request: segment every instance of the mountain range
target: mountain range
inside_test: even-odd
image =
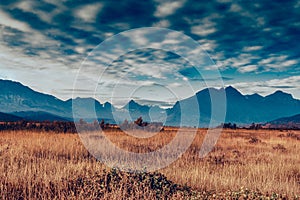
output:
[[[14,121],[20,119],[60,121],[66,120],[67,121],[83,119],[89,121],[96,119],[103,119],[110,123],[121,123],[125,119],[134,120],[140,116],[146,121],[159,121],[163,122],[167,125],[172,125],[176,126],[180,125],[181,120],[184,119],[181,125],[188,126],[198,125],[200,127],[204,127],[208,126],[212,115],[211,106],[211,95],[221,98],[222,94],[226,93],[226,103],[227,109],[225,122],[238,123],[236,124],[262,123],[269,122],[276,119],[300,114],[300,100],[296,99],[290,94],[279,91],[264,97],[258,94],[244,95],[231,86],[219,89],[209,88],[199,91],[193,96],[176,102],[172,108],[167,109],[163,109],[157,106],[141,105],[132,100],[122,108],[116,108],[108,102],[102,104],[98,101],[92,98],[77,98],[64,101],[50,95],[37,92],[20,83],[8,80],[0,80],[0,121],[4,121],[10,119]],[[199,106],[195,106],[195,100]],[[74,108],[72,110],[72,103]]]
[[[3,122],[10,122],[22,120],[22,118],[14,115],[13,114],[9,114],[0,112],[0,121]]]
[[[274,120],[269,123],[277,125],[284,124],[300,124],[300,114],[298,114],[293,116],[287,117],[285,117]]]

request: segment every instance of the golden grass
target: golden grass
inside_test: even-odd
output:
[[[138,177],[133,178],[124,172],[111,175],[110,169],[90,155],[83,145],[77,134],[70,134],[40,133],[25,131],[6,131],[0,133],[0,199],[101,199],[118,199],[125,197],[131,199],[155,199],[159,190],[165,190],[160,188],[154,189],[146,185],[152,180],[154,175],[148,174],[149,179]],[[158,171],[172,182],[164,181],[166,187],[173,183],[190,187],[193,191],[209,193],[211,198],[218,198],[217,194],[224,194],[229,191],[240,191],[241,187],[260,192],[266,195],[274,193],[281,194],[290,198],[295,198],[300,195],[300,140],[289,135],[299,135],[300,132],[292,131],[286,132],[262,130],[224,130],[212,152],[203,159],[199,158],[199,152],[206,130],[199,129],[192,145],[179,159],[164,169]],[[174,138],[176,131],[170,130],[148,138],[135,138],[118,131],[111,131],[106,133],[107,137],[121,148],[135,152],[147,152],[154,151],[162,147]],[[173,193],[167,198],[180,199],[186,198],[180,188],[177,190],[166,190]],[[117,177],[113,185],[108,186],[107,178]],[[141,179],[144,183],[136,183],[136,179]],[[166,180],[160,176],[159,180]],[[110,173],[105,174],[105,170]]]

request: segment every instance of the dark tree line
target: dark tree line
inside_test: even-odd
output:
[[[45,121],[41,122],[29,121],[21,120],[23,121],[13,122],[0,122],[0,131],[5,130],[20,130],[39,131],[44,131],[48,132],[50,131],[60,133],[76,133],[76,128],[74,122],[67,122],[53,121],[55,122]]]
[[[225,129],[236,129],[238,128],[252,130],[258,130],[262,129],[267,130],[300,130],[300,124],[295,123],[279,124],[273,124],[267,123],[269,124],[252,123],[251,125],[245,126],[239,126],[239,127],[234,123],[230,123],[224,123],[219,126]]]
[[[25,120],[14,122],[0,122],[0,131],[5,130],[19,130],[40,131],[51,132],[62,133],[77,133],[77,128],[81,131],[95,131],[109,129],[114,129],[119,128],[115,125],[107,123],[103,120],[102,119],[99,123],[96,119],[92,124],[87,122],[82,119],[80,119],[76,124],[73,122],[68,122],[56,121],[52,122],[48,121],[38,122],[40,121],[25,121]]]
[[[226,123],[222,124],[222,127],[225,129],[237,129],[237,125],[235,123],[233,124],[229,122],[230,123]]]
[[[55,122],[45,121],[41,122],[37,121],[26,121],[24,120],[16,122],[0,122],[0,131],[5,130],[17,130],[40,131],[50,132],[63,133],[77,133],[77,131],[94,131],[109,130],[113,130],[120,129],[125,130],[132,129],[130,130],[136,129],[148,131],[158,131],[163,130],[163,124],[159,122],[153,122],[149,123],[143,121],[142,116],[135,121],[130,123],[126,120],[119,126],[115,124],[111,124],[107,123],[102,119],[99,123],[98,120],[93,121],[95,122],[89,123],[81,119],[77,123],[72,122],[68,122],[54,121]]]
[[[262,125],[260,124],[258,124],[252,123],[248,129],[253,130],[257,130],[262,129]]]
[[[236,129],[238,128],[236,124],[234,123],[229,123],[231,122],[222,124],[222,127],[225,129]],[[261,124],[257,124],[253,123],[248,127],[242,127],[245,129],[255,130],[262,129],[262,125]]]
[[[80,130],[78,131],[97,131],[113,129],[119,129],[119,127],[115,124],[106,123],[103,119],[99,122],[97,121],[99,120],[94,120],[94,122],[90,123],[87,122],[82,119],[80,119],[79,122],[76,123],[76,127]]]

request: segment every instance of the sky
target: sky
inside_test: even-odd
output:
[[[0,0],[0,79],[7,79],[20,82],[38,91],[53,95],[64,100],[74,97],[93,97],[103,102],[107,101],[121,105],[129,99],[134,99],[145,104],[155,104],[167,107],[171,105],[177,100],[185,98],[206,87],[220,87],[232,85],[244,94],[258,93],[264,96],[279,90],[289,93],[300,100],[300,0],[279,1],[273,0],[216,0],[208,1],[190,0],[168,1],[152,0],[148,1],[130,0],[115,1],[109,0]]]

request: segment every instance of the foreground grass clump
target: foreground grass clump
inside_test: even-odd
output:
[[[242,187],[238,190],[234,191],[229,191],[221,193],[217,193],[213,191],[207,192],[208,191],[198,192],[194,192],[190,197],[190,199],[208,199],[206,200],[215,199],[220,199],[247,200],[251,200],[255,199],[260,200],[280,200],[293,199],[297,200],[300,198],[297,196],[291,197],[289,198],[284,194],[271,193],[270,195],[269,193],[263,194],[262,192],[258,191],[252,191],[246,188]]]
[[[162,199],[168,199],[172,198],[179,199],[184,199],[191,196],[191,190],[187,187],[182,187],[169,180],[163,175],[159,173],[135,172],[124,172],[116,169],[112,169],[108,171],[105,170],[100,173],[96,173],[91,175],[80,176],[69,180],[63,180],[58,184],[51,181],[47,183],[39,182],[34,184],[30,183],[20,183],[16,184],[8,183],[4,186],[2,184],[2,189],[5,189],[6,194],[2,193],[1,196],[4,199],[84,199]]]
[[[187,186],[180,186],[167,179],[165,176],[160,173],[136,172],[124,172],[114,168],[108,171],[104,170],[100,173],[96,173],[92,175],[88,175],[67,180],[61,180],[61,184],[65,187],[57,187],[51,180],[47,185],[40,182],[36,185],[32,185],[34,193],[29,192],[32,190],[29,185],[23,184],[12,185],[8,183],[7,187],[11,190],[6,190],[7,194],[2,195],[3,199],[86,199],[192,199],[256,199],[277,200],[288,199],[285,194],[269,193],[264,194],[259,191],[252,191],[243,187],[236,191],[216,192],[218,191],[196,191]],[[289,199],[299,199],[299,197],[295,196]]]
[[[114,168],[109,171],[104,171],[100,174],[94,174],[93,176],[85,177],[79,177],[68,182],[68,190],[72,195],[83,197],[87,199],[92,198],[97,198],[102,199],[106,197],[109,198],[116,198],[121,197],[124,199],[157,199],[182,198],[186,197],[191,196],[191,191],[189,187],[185,186],[183,187],[176,184],[169,180],[163,175],[160,173],[136,172],[124,172]]]

